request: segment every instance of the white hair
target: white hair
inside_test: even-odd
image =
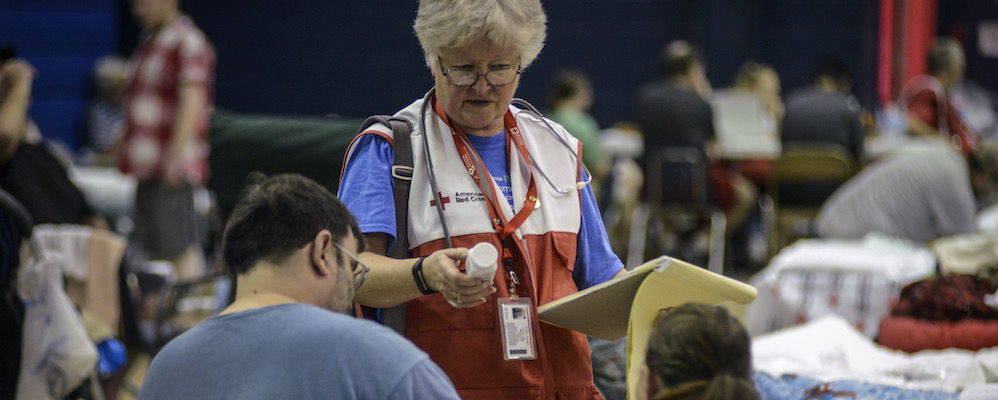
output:
[[[500,46],[511,46],[521,54],[521,68],[526,68],[537,56],[543,47],[546,36],[546,15],[539,0],[421,0],[413,27],[423,49],[427,66],[433,69],[438,68],[438,56],[441,49],[462,47],[482,38],[486,38],[494,44]]]

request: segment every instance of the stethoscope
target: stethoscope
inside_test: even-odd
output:
[[[559,135],[537,108],[525,100],[518,98],[513,98],[510,103],[534,115],[545,125],[550,135],[554,136],[563,147],[567,149],[572,158],[583,167],[582,180],[565,189],[557,187],[544,171],[533,162],[533,157],[530,157],[530,166],[532,170],[537,171],[554,191],[561,195],[571,195],[585,188],[592,180],[592,175],[580,157],[567,141]],[[448,248],[452,247],[450,235],[443,212],[442,195],[438,187],[428,142],[424,137],[422,141],[429,181],[435,201],[435,205],[441,225],[446,245]],[[435,88],[431,88],[424,96],[419,115],[419,131],[413,135],[419,135],[426,131],[425,126],[425,121],[428,108],[435,93]],[[479,171],[485,170],[482,166],[483,162],[475,152],[471,152],[472,157]]]

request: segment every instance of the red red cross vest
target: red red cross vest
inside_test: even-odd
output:
[[[520,297],[530,297],[533,307],[532,319],[538,354],[536,361],[504,361],[496,300],[508,296],[509,275],[500,262],[494,281],[498,291],[489,297],[485,305],[456,310],[439,294],[427,295],[406,303],[405,336],[426,352],[448,374],[463,399],[602,399],[593,383],[591,355],[585,335],[540,322],[537,318],[537,306],[576,292],[577,288],[572,278],[581,219],[580,198],[574,190],[567,195],[558,193],[555,189],[573,188],[579,176],[581,148],[578,141],[556,123],[552,133],[538,117],[511,106],[506,118],[522,136],[522,147],[536,168],[542,168],[554,184],[549,184],[537,172],[533,172],[534,185],[530,185],[531,169],[520,151],[508,150],[508,162],[515,209],[522,210],[525,204],[534,208],[507,240],[520,283],[516,290]],[[428,141],[446,221],[454,247],[470,247],[486,240],[502,250],[501,237],[490,211],[488,200],[463,161],[449,125],[430,107],[425,116],[425,132],[420,132],[419,118],[422,99],[395,114],[413,123],[414,174],[409,197],[408,237],[412,257],[422,257],[445,247],[443,232],[428,179],[422,140]],[[513,221],[516,214],[501,194],[492,212],[501,212],[502,222]],[[392,142],[391,130],[379,123],[363,134],[378,134]],[[483,173],[482,184],[492,186],[495,193],[502,193],[494,181]],[[576,157],[553,135],[560,135],[575,151]],[[345,159],[350,160],[352,144]],[[532,202],[529,193],[537,193]]]

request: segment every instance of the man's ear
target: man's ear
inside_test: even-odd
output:
[[[330,232],[326,230],[321,230],[316,236],[313,241],[310,253],[308,255],[312,262],[313,272],[320,276],[326,276],[332,273],[334,267],[333,262],[327,254],[332,246],[332,237]]]

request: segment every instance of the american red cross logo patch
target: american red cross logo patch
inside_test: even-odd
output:
[[[441,205],[442,209],[446,210],[446,204],[450,203],[450,197],[444,197],[439,191],[436,196],[441,199]],[[435,207],[437,204],[436,200],[432,200],[431,199],[430,204],[431,207]]]

